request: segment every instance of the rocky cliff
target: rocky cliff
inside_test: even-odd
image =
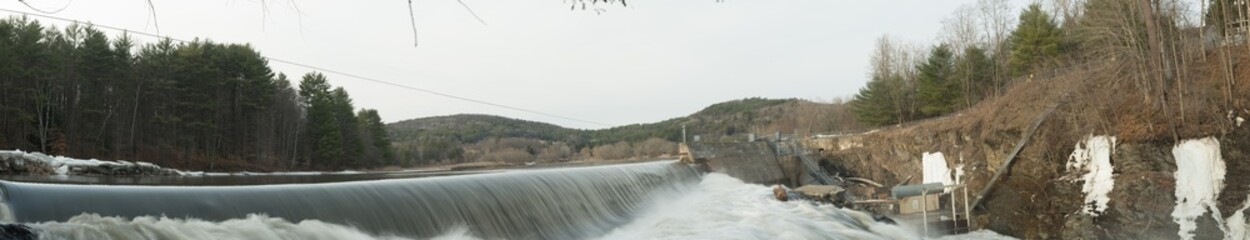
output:
[[[1136,96],[1114,96],[1106,89],[1092,88],[1091,75],[1073,73],[1050,80],[1018,84],[1001,97],[946,117],[922,122],[889,127],[858,134],[831,136],[806,140],[808,147],[823,151],[823,164],[827,171],[876,180],[888,186],[919,183],[930,179],[924,160],[925,155],[941,154],[949,171],[945,177],[968,184],[971,202],[982,196],[984,200],[974,211],[974,228],[987,228],[1004,234],[1027,239],[1175,239],[1190,234],[1197,239],[1241,238],[1245,236],[1247,197],[1250,192],[1250,124],[1241,124],[1250,114],[1244,92],[1229,101],[1181,110],[1187,117],[1157,114],[1161,112],[1119,107],[1132,105]],[[1027,136],[1029,126],[1052,105],[1056,106],[1053,114],[1043,119],[1034,134]],[[1010,167],[1002,168],[1021,139],[1027,139]],[[1178,100],[1202,102],[1204,97],[1200,95]],[[976,194],[992,184],[993,188],[983,196]],[[1000,172],[1002,176],[993,184],[989,181]],[[1237,89],[1246,88],[1247,83],[1238,83]]]

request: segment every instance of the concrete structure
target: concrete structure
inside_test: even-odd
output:
[[[789,178],[783,170],[782,163],[767,142],[719,143],[696,142],[688,145],[687,150],[690,159],[687,163],[705,164],[711,171],[725,174],[739,179],[749,183],[770,184],[779,184],[786,183]]]
[[[930,194],[928,195],[903,197],[899,202],[899,214],[916,214],[938,210],[940,205],[939,202],[938,195],[934,194]]]

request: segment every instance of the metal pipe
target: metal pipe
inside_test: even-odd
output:
[[[956,203],[955,205],[956,195],[955,196],[954,191],[953,189],[950,195],[949,193],[950,199],[951,210],[952,216],[951,215],[952,221],[952,233],[958,233],[957,231],[958,227],[957,212]]]
[[[922,205],[922,215],[923,235],[926,239],[929,235],[928,233],[927,206],[927,188],[923,188],[922,191],[921,199]]]
[[[1005,172],[1009,171],[1017,156],[1030,139],[1037,129],[1067,95],[1066,91],[1061,99],[1048,105],[1045,111],[1034,119],[1034,122],[1030,125],[1025,133],[1022,137],[1016,144],[1014,148],[1011,152],[1005,159],[1004,163],[999,166],[998,170],[988,182],[986,182],[986,186],[982,189],[977,199],[973,204],[973,206],[979,206],[986,199],[998,180]]]
[[[846,180],[851,181],[855,181],[871,185],[877,187],[884,187],[884,185],[868,179],[856,177],[847,177]]]
[[[971,220],[970,209],[968,201],[968,187],[965,185],[963,189],[965,212],[965,219],[967,224],[966,227],[966,232],[970,232],[972,230],[971,227]]]

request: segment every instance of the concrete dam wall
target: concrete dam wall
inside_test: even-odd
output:
[[[753,142],[711,143],[698,142],[689,144],[687,148],[691,163],[704,164],[710,172],[722,173],[749,183],[766,184],[780,184],[795,187],[816,182],[808,173],[808,167],[804,165],[797,153],[784,150],[778,151],[774,143],[763,141]]]

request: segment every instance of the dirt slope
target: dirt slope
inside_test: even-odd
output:
[[[1212,67],[1193,69],[1191,81],[1174,83],[1166,104],[1137,92],[1132,84],[1106,81],[1113,78],[1099,72],[1097,67],[1063,72],[1052,77],[1016,83],[999,97],[985,101],[971,108],[942,118],[880,129],[857,135],[811,140],[807,144],[824,150],[824,165],[828,171],[869,178],[888,185],[919,182],[921,178],[921,155],[927,152],[942,152],[951,168],[965,164],[964,181],[971,187],[973,198],[984,188],[1031,123],[1048,105],[1055,104],[1057,109],[1044,121],[1019,154],[1013,165],[987,196],[982,208],[976,214],[974,225],[1020,238],[1155,239],[1175,239],[1179,228],[1170,215],[1176,202],[1174,174],[1177,168],[1171,150],[1180,140],[1203,137],[1217,137],[1221,144],[1221,153],[1227,165],[1225,187],[1219,196],[1219,208],[1225,219],[1242,207],[1250,186],[1250,123],[1237,127],[1235,117],[1250,118],[1250,80],[1227,82],[1215,64],[1196,64]],[[1111,158],[1115,183],[1107,211],[1097,217],[1079,213],[1085,201],[1079,170],[1068,169],[1067,162],[1078,142],[1091,135],[1108,135],[1118,138]],[[1198,238],[1222,238],[1222,234],[1210,216],[1198,219]],[[1236,79],[1250,79],[1250,68],[1243,64],[1236,69]],[[1238,62],[1250,62],[1250,54],[1241,54]]]

